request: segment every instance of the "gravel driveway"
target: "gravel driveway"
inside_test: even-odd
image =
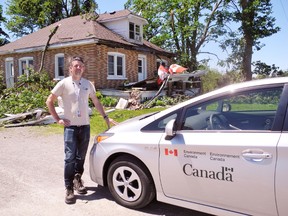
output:
[[[83,179],[88,190],[88,194],[84,195],[77,195],[77,202],[73,205],[68,205],[64,203],[64,198],[65,194],[63,178],[63,160],[64,156],[63,141],[63,134],[54,134],[47,132],[47,127],[43,126],[35,126],[31,127],[0,128],[0,215],[11,216],[75,216],[98,216],[114,216],[165,215],[170,216],[174,215],[181,216],[201,216],[208,215],[181,208],[176,207],[157,202],[153,203],[144,209],[138,211],[125,208],[115,203],[107,188],[98,186],[90,180],[88,166],[88,156],[86,157],[85,170]],[[88,155],[92,145],[92,139],[88,151]]]

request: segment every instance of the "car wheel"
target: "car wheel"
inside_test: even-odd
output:
[[[109,168],[108,173],[108,186],[110,191],[112,195],[115,199],[117,203],[121,205],[129,208],[136,209],[142,208],[149,204],[153,200],[155,196],[155,188],[151,177],[146,167],[138,160],[134,158],[126,156],[121,156],[113,161]]]

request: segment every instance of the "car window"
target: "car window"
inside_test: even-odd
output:
[[[224,97],[220,97],[195,106],[188,107],[185,112],[181,126],[181,130],[271,130],[279,103],[283,87],[274,88],[246,91],[241,93],[233,94]]]

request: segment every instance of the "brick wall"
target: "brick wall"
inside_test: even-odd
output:
[[[97,89],[110,88],[117,88],[122,85],[127,80],[115,80],[107,79],[107,52],[118,52],[125,55],[126,65],[126,77],[129,82],[138,82],[138,55],[141,54],[146,56],[147,60],[147,78],[153,78],[157,74],[157,70],[156,65],[157,59],[156,55],[149,52],[146,53],[133,50],[129,50],[122,48],[114,48],[103,45],[91,44],[87,45],[70,47],[55,49],[51,49],[47,51],[45,57],[44,70],[50,73],[51,78],[55,78],[55,55],[60,53],[64,53],[65,59],[65,75],[68,76],[69,74],[68,67],[68,57],[76,56],[81,56],[84,58],[86,66],[86,70],[83,75],[86,78],[93,82]],[[0,70],[5,71],[5,59],[9,57],[13,57],[14,62],[14,66],[15,80],[19,73],[18,60],[23,57],[33,57],[34,68],[37,72],[39,70],[41,62],[41,51],[37,51],[39,52],[34,52],[21,54],[3,55],[1,57],[1,65]],[[168,60],[168,62],[172,62],[170,60],[162,56],[161,58]]]

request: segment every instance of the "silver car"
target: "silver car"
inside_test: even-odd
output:
[[[288,115],[287,111],[288,97],[288,77],[286,78],[274,78],[245,82],[228,86],[194,98],[160,112],[137,117],[126,121],[97,136],[90,153],[90,175],[92,180],[100,185],[108,187],[116,202],[126,207],[135,209],[144,207],[155,199],[159,201],[216,215],[271,215],[288,216]]]

